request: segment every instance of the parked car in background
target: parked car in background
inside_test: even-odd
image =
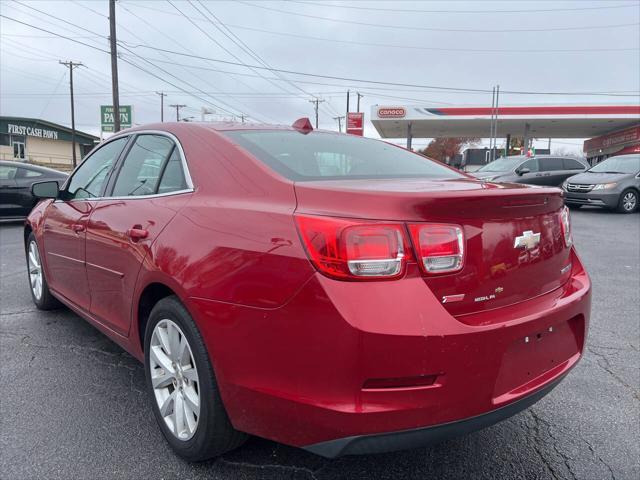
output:
[[[565,157],[549,155],[537,155],[532,157],[522,156],[513,156],[503,157],[483,166],[475,172],[469,173],[473,176],[484,181],[520,183],[535,185],[554,186],[560,187],[567,178],[588,169],[589,165],[584,159],[573,157]]]
[[[193,461],[205,460],[241,445],[250,433],[329,457],[411,448],[491,425],[527,408],[552,390],[579,361],[585,344],[590,314],[590,280],[572,244],[569,216],[559,189],[487,184],[403,148],[360,136],[314,131],[308,119],[300,119],[292,127],[240,124],[162,123],[119,132],[94,150],[72,175],[62,191],[54,181],[34,184],[33,191],[45,199],[31,213],[23,231],[32,299],[40,310],[66,304],[144,363],[149,401],[164,437],[179,455]]]
[[[584,205],[598,206],[616,210],[622,213],[632,213],[638,209],[640,194],[640,154],[628,154],[611,157],[599,163],[585,172],[568,178],[562,185],[565,192],[565,204],[572,208],[579,208]]]
[[[33,196],[31,192],[31,187],[33,183],[43,181],[56,180],[61,186],[69,175],[59,171],[43,167],[20,162],[6,161],[0,161],[0,220],[18,220],[26,218],[39,199]]]

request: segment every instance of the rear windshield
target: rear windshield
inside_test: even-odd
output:
[[[381,141],[354,136],[317,132],[303,134],[296,131],[228,131],[224,134],[277,172],[294,181],[353,178],[393,178],[416,177],[445,178],[463,178],[462,174],[457,173],[427,158]]]

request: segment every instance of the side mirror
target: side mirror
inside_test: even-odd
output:
[[[43,199],[51,198],[55,199],[59,197],[59,185],[57,181],[45,181],[32,184],[31,188],[31,192],[35,197]]]
[[[521,176],[525,174],[530,173],[530,169],[525,167],[526,168],[517,169],[516,172],[519,176]]]

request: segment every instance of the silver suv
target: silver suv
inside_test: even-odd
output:
[[[617,210],[622,213],[631,213],[637,210],[640,193],[640,154],[630,154],[610,157],[581,174],[575,175],[567,179],[562,186],[565,193],[565,204],[571,208],[579,208],[583,205],[593,205]]]

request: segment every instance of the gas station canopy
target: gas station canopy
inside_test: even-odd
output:
[[[589,138],[603,135],[636,125],[640,122],[640,105],[621,105],[503,106],[496,108],[481,106],[448,107],[402,106],[373,106],[371,117],[374,126],[382,138],[407,138],[464,137],[485,138],[490,136],[492,113],[497,113],[497,137],[508,136],[542,138]]]

